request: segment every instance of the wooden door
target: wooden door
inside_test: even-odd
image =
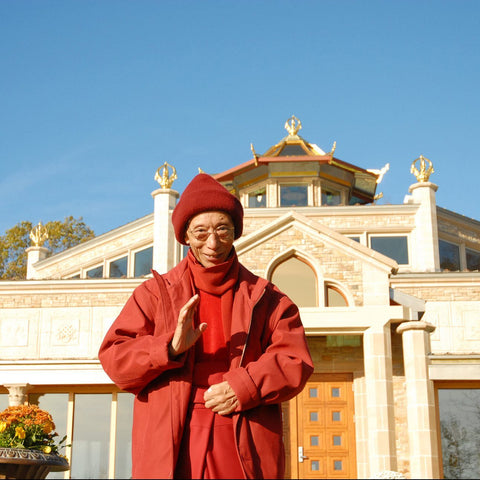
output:
[[[313,374],[303,391],[297,398],[298,432],[298,478],[356,478],[356,466],[354,416],[353,379],[352,374]],[[292,457],[296,453],[291,451]]]

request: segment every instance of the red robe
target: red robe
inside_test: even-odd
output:
[[[195,353],[193,348],[174,360],[169,358],[168,347],[176,326],[179,310],[193,294],[187,260],[185,260],[163,276],[158,275],[137,287],[106,335],[99,352],[99,357],[106,372],[119,387],[135,394],[132,444],[133,478],[173,478],[176,463],[189,406]],[[229,347],[229,371],[223,375],[235,392],[239,405],[233,417],[237,449],[246,478],[283,478],[285,465],[280,403],[292,398],[302,390],[313,368],[298,310],[291,300],[268,281],[256,276],[240,264],[237,284],[235,285]]]

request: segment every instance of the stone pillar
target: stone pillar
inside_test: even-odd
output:
[[[176,190],[160,188],[151,193],[154,200],[154,233],[153,238],[154,242],[153,249],[153,269],[160,273],[164,273],[171,269],[176,263],[177,256],[176,253],[177,244],[174,233],[173,226],[171,222],[171,213],[175,207],[179,194]]]
[[[27,396],[28,392],[32,387],[28,384],[11,384],[9,385],[3,385],[8,389],[9,393],[9,406],[17,406],[22,405],[26,403],[28,398]]]
[[[395,440],[395,429],[393,395],[392,362],[391,334],[389,324],[381,326],[372,326],[364,332],[364,358],[367,410],[368,442],[368,456],[370,477],[386,470],[395,471],[397,467]]]
[[[433,383],[429,380],[428,371],[428,355],[430,351],[430,333],[436,329],[434,325],[421,321],[411,321],[400,324],[397,328],[397,333],[402,334],[403,351],[406,382],[407,418],[409,442],[410,474],[411,478],[439,478],[439,463]]]
[[[46,258],[49,251],[47,248],[40,246],[33,246],[26,249],[27,257],[27,270],[26,279],[36,279],[36,271],[34,267],[35,263]]]
[[[431,182],[420,182],[410,186],[409,190],[412,194],[413,204],[420,204],[415,219],[415,229],[413,246],[415,244],[414,259],[414,268],[416,271],[429,272],[440,271],[440,265],[438,239],[438,230],[435,193],[439,187]]]

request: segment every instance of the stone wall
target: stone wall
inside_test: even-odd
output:
[[[263,277],[267,275],[266,268],[273,259],[292,248],[315,260],[321,270],[316,272],[320,283],[326,278],[340,282],[348,288],[358,306],[363,305],[363,266],[361,261],[347,254],[343,251],[335,248],[317,238],[313,239],[304,231],[292,227],[287,230],[276,235],[274,241],[262,243],[242,254],[239,258],[242,264],[259,276]]]

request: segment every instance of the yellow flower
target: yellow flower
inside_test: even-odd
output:
[[[49,434],[53,430],[54,426],[53,426],[52,422],[48,421],[43,425],[43,431],[45,434]]]
[[[50,446],[43,446],[42,448],[43,452],[47,454],[51,453],[51,449],[52,450]]]
[[[23,427],[19,426],[15,428],[15,436],[16,436],[21,439],[25,439],[26,435],[26,433]]]
[[[2,421],[1,423],[0,421],[0,433],[4,432],[5,431],[7,427],[7,423]]]

